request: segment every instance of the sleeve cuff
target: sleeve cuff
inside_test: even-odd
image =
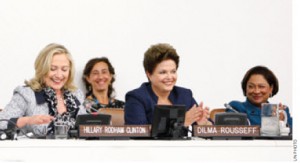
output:
[[[17,127],[16,123],[17,123],[18,118],[11,118],[9,122],[7,124],[7,129],[13,129]]]

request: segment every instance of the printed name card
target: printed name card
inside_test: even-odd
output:
[[[150,125],[122,125],[118,126],[106,125],[79,125],[79,137],[150,137]]]
[[[260,136],[260,127],[258,126],[207,126],[195,125],[193,129],[194,133],[194,136],[206,137],[217,136],[250,136],[248,137],[256,136]]]

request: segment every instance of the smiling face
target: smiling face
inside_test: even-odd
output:
[[[93,67],[89,75],[89,76],[86,77],[86,80],[91,84],[93,91],[97,91],[99,92],[104,91],[108,91],[108,88],[111,83],[112,79],[112,75],[109,71],[108,65],[104,62],[97,62]]]
[[[175,86],[177,79],[177,68],[176,64],[173,60],[169,59],[165,60],[164,60],[158,64],[157,65],[154,70],[152,74],[151,75],[148,71],[147,74],[147,76],[151,83],[152,88],[155,93],[161,94],[170,93],[174,86]]]
[[[254,74],[253,76],[252,74],[248,81],[246,87],[246,95],[250,102],[257,106],[261,107],[261,104],[267,102],[268,100],[268,99],[272,93],[273,89],[273,87],[269,85],[267,81],[263,76],[263,75],[258,74]]]
[[[46,85],[54,89],[55,90],[60,90],[64,86],[67,81],[69,77],[70,71],[70,62],[67,57],[64,53],[60,54],[55,54],[52,59],[50,67],[50,70],[44,78],[44,81]]]

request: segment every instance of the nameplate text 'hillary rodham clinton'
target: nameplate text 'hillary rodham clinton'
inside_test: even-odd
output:
[[[220,125],[212,126],[208,126],[195,125],[193,129],[194,133],[194,136],[206,137],[217,136],[246,136],[244,137],[250,136],[248,137],[259,136],[260,134],[260,127],[258,126],[218,126]]]
[[[122,125],[118,126],[106,125],[79,125],[79,137],[150,137],[150,125]]]

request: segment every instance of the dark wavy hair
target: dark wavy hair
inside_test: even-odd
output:
[[[247,71],[241,83],[242,88],[244,96],[246,96],[246,91],[247,83],[251,76],[254,75],[262,75],[267,81],[270,86],[273,86],[273,89],[271,97],[275,95],[276,95],[279,90],[279,83],[277,78],[271,70],[264,66],[255,66]]]
[[[174,61],[176,65],[176,69],[178,68],[179,64],[179,57],[176,51],[171,45],[164,43],[158,43],[160,44],[153,45],[145,52],[144,57],[143,63],[145,72],[150,72],[148,73],[152,74],[156,66],[164,60],[170,59]]]
[[[91,85],[86,79],[90,74],[94,66],[95,65],[100,62],[103,62],[107,64],[108,65],[108,69],[110,73],[111,75],[112,73],[112,79],[110,84],[109,84],[107,96],[110,98],[113,96],[114,91],[113,84],[115,80],[115,72],[114,68],[107,57],[102,57],[100,58],[95,58],[91,59],[87,62],[83,71],[83,75],[82,79],[85,85],[86,91],[87,91],[86,96],[88,96],[92,94],[92,87]]]

